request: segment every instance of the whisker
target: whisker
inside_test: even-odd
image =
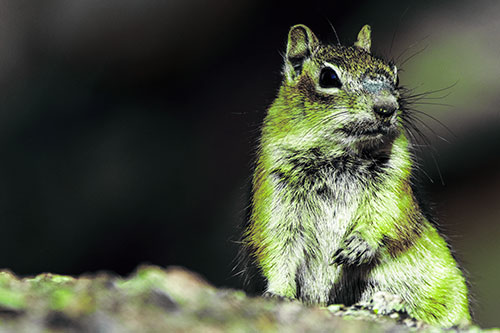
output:
[[[436,100],[443,99],[449,96],[450,96],[451,92],[450,92],[445,95],[433,97],[424,97],[427,95],[421,96],[417,96],[419,97],[410,96],[404,98],[410,100],[410,99],[418,101],[419,100]],[[433,91],[432,93],[434,93]]]
[[[424,115],[431,119],[435,121],[448,131],[454,138],[457,138],[457,135],[446,125],[441,121],[435,117],[428,114],[422,111],[415,109],[408,109],[411,110],[413,112]]]
[[[418,122],[428,129],[431,132],[438,138],[448,143],[450,143],[448,140],[441,136],[436,133],[434,129],[433,129],[426,123],[421,119],[417,117],[413,116],[413,120]]]
[[[436,158],[432,152],[431,155],[431,156],[433,160],[439,175],[440,179],[442,185],[445,186],[445,184],[440,168]]]
[[[407,12],[409,10],[410,6],[408,6],[404,11],[400,17],[397,25],[394,30],[393,34],[389,51],[389,54],[391,54],[392,50],[396,35],[397,31],[399,28],[402,22],[402,20],[404,16]]]
[[[457,85],[459,81],[457,80],[452,84],[446,87],[434,90],[426,91],[421,93],[410,95],[404,97],[405,99],[410,98],[433,94],[451,89]],[[409,91],[414,91],[418,88],[416,87],[417,88],[407,89]],[[421,83],[420,87],[422,85]]]
[[[431,35],[428,35],[426,36],[420,40],[415,42],[408,47],[396,58],[396,62],[398,62],[401,57],[408,51],[417,45],[422,42],[430,36]]]
[[[431,150],[435,150],[435,147],[432,146],[430,141],[424,133],[417,127],[412,123],[410,123],[410,125],[413,130],[423,142],[423,143],[427,145],[427,147],[431,149]]]
[[[418,55],[427,49],[428,45],[427,45],[420,50],[416,52],[412,55],[404,60],[399,66],[402,66],[407,62],[417,55]]]
[[[417,105],[426,105],[441,106],[450,107],[454,107],[453,105],[449,104],[440,103],[430,102],[412,102],[412,104]]]
[[[428,178],[431,183],[435,183],[432,177],[426,172],[421,164],[420,165],[419,159],[417,155],[414,155],[413,161],[414,166],[417,170],[421,172]],[[410,123],[408,127],[404,126],[406,131],[412,139],[413,141],[417,142],[417,137],[416,139],[414,132],[413,134],[412,127],[413,127]],[[422,147],[428,147],[428,145],[419,145],[412,143],[410,147],[414,147],[418,149],[418,151],[423,152]]]
[[[413,109],[406,109],[407,112],[403,114],[403,121],[407,126],[408,132],[415,140],[417,135],[425,144],[431,149],[426,151],[431,154],[430,155],[438,173],[440,182],[444,186],[445,184],[444,179],[438,162],[435,154],[439,154],[438,153],[437,149],[430,144],[430,140],[428,138],[420,129],[415,126],[415,122],[421,124],[430,131],[437,137],[447,142],[450,142],[439,135],[426,123],[421,119],[416,116],[416,114],[422,114],[427,116],[437,122],[444,127],[454,135],[449,128],[440,121],[434,117],[429,115],[426,113],[419,110]],[[421,167],[420,171],[421,170],[432,183],[435,183],[430,176]]]
[[[334,27],[330,20],[327,17],[327,22],[328,22],[330,26],[333,31],[337,41],[337,45],[341,45],[341,43],[338,35],[335,28]]]

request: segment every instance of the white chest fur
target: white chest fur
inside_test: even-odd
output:
[[[291,197],[285,195],[290,193],[289,189],[282,188],[273,199],[273,219],[269,226],[281,241],[286,237],[287,246],[279,253],[286,261],[275,258],[280,270],[280,279],[269,281],[271,285],[279,283],[285,284],[285,280],[293,279],[293,283],[300,289],[299,293],[304,300],[316,303],[324,304],[328,302],[330,290],[339,278],[339,269],[337,265],[331,265],[332,257],[340,246],[343,239],[352,225],[359,203],[361,188],[359,181],[346,175],[333,172],[322,177],[326,191],[320,194],[312,190],[302,197]]]

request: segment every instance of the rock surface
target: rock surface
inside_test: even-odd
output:
[[[295,301],[287,301],[258,297],[249,297],[242,291],[215,288],[198,275],[180,267],[171,267],[164,269],[154,266],[142,266],[127,279],[103,273],[76,278],[48,273],[22,279],[7,271],[0,271],[0,332],[192,332],[327,332],[331,331],[348,332],[408,332],[412,331],[437,332],[442,331],[410,319],[398,312],[388,313],[384,316],[374,313],[373,305],[349,307],[334,305],[327,308],[305,306]],[[472,327],[466,331],[475,332],[482,331],[477,327]]]

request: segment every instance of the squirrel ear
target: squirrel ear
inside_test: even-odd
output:
[[[292,75],[292,77],[300,74],[304,60],[308,58],[319,44],[317,37],[314,34],[307,26],[299,24],[291,27],[289,31],[286,53],[286,73]]]
[[[364,25],[360,31],[358,35],[357,40],[354,44],[354,46],[355,46],[369,53],[370,53],[371,43],[371,27],[368,25]]]

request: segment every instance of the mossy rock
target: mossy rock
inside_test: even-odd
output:
[[[378,315],[366,307],[345,307],[341,305],[326,308],[305,306],[296,301],[287,301],[258,297],[249,297],[242,291],[215,288],[198,275],[180,267],[171,267],[164,269],[154,266],[142,266],[128,278],[124,278],[105,273],[86,275],[77,278],[49,273],[22,279],[7,271],[0,271],[0,332],[188,332],[326,332],[330,331],[353,332],[405,332],[418,330],[436,333],[441,330],[412,320],[396,312],[386,316]],[[469,331],[480,332],[478,327],[471,327]]]

